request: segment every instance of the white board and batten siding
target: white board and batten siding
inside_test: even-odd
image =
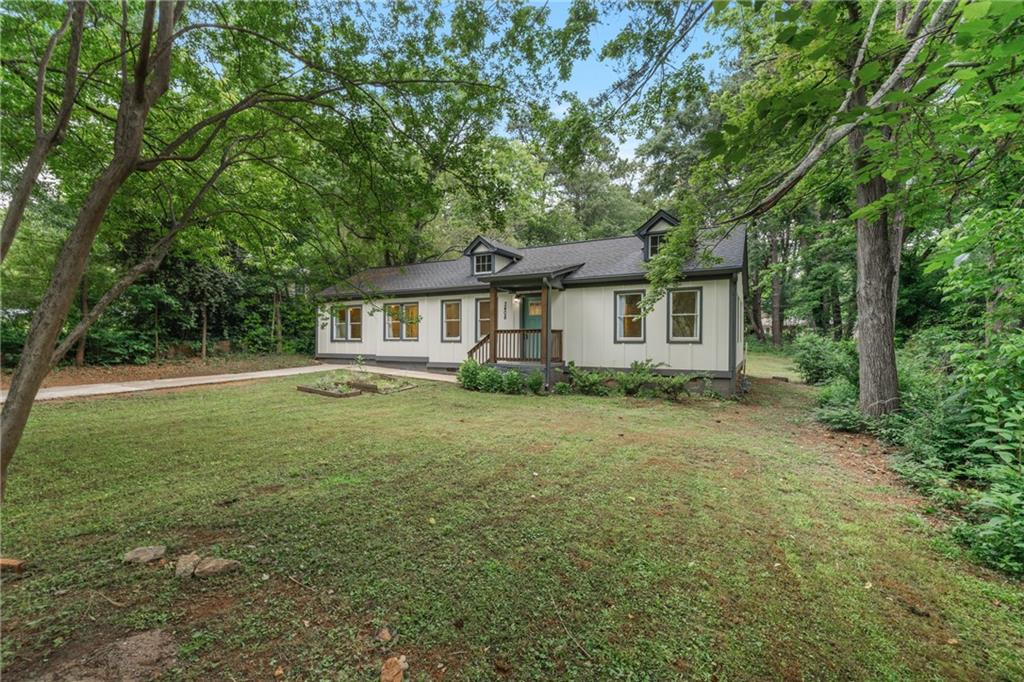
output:
[[[359,301],[345,301],[344,305],[363,305],[363,332],[361,341],[332,340],[329,317],[326,308],[321,308],[317,333],[317,355],[327,358],[332,356],[350,358],[360,354],[368,360],[401,362],[406,361],[442,365],[456,365],[465,360],[469,351],[478,341],[477,328],[476,299],[489,299],[488,291],[468,294],[462,293],[447,295],[411,295],[366,303]],[[419,307],[419,331],[417,340],[384,340],[384,307],[390,303],[416,303]],[[457,341],[442,341],[442,301],[461,301],[461,338]],[[518,328],[518,317],[512,317],[513,300],[511,294],[498,294],[498,329]]]
[[[643,342],[615,342],[615,292],[644,290],[643,284],[629,284],[576,287],[554,292],[552,299],[552,328],[564,329],[563,338],[565,357],[580,366],[627,369],[635,362],[650,360],[662,364],[661,369],[670,370],[729,372],[730,312],[730,281],[726,278],[702,280],[686,280],[678,288],[700,288],[702,301],[700,342],[668,342],[668,296],[656,302],[653,310],[644,320]]]
[[[615,340],[615,292],[644,290],[642,283],[571,287],[551,291],[551,328],[563,330],[563,358],[584,367],[629,368],[634,361],[651,360],[669,370],[730,373],[730,323],[742,329],[742,287],[737,286],[735,307],[730,305],[730,278],[686,280],[679,288],[699,288],[701,293],[700,341],[696,342],[670,342],[668,338],[668,297],[661,299],[644,321],[643,342],[620,343]],[[410,361],[442,366],[455,366],[466,358],[469,350],[478,342],[476,300],[488,298],[488,291],[461,294],[398,297],[368,304],[352,300],[349,305],[363,305],[363,332],[361,341],[332,340],[327,308],[322,308],[317,333],[317,354],[324,357],[352,358],[360,354],[370,361]],[[418,340],[384,340],[384,306],[388,303],[418,303],[420,318]],[[461,301],[461,340],[442,341],[442,301]],[[497,325],[499,329],[519,329],[520,305],[510,293],[498,293]],[[742,334],[736,331],[734,360],[737,368],[743,365],[744,349]]]

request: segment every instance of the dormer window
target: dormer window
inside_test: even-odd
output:
[[[493,254],[476,254],[474,257],[474,275],[489,274],[493,272],[494,258]]]
[[[657,233],[648,235],[648,259],[650,259],[657,255],[666,235],[662,233]]]

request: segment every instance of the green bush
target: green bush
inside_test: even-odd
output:
[[[544,385],[544,375],[539,370],[535,370],[527,377],[526,382],[527,386],[530,392],[534,394],[539,394],[543,391]]]
[[[574,391],[585,395],[604,396],[609,395],[611,391],[607,384],[610,378],[606,373],[591,371],[576,367],[574,363],[570,362],[566,368],[569,375],[571,385]]]
[[[564,382],[556,382],[553,387],[553,392],[557,395],[568,395],[572,393],[572,387],[570,383]]]
[[[967,509],[981,521],[973,525],[962,526],[958,533],[970,546],[979,559],[1009,573],[1024,575],[1024,474],[1010,467],[1000,466],[991,475],[998,480],[971,504]]]
[[[810,384],[823,384],[837,377],[843,377],[855,385],[858,383],[858,360],[855,346],[852,340],[836,341],[820,335],[808,332],[798,336],[794,344],[793,360],[805,381]]]
[[[456,377],[459,383],[467,390],[480,390],[480,374],[482,366],[475,359],[469,358],[462,362],[457,372]]]
[[[526,383],[522,374],[518,370],[511,369],[503,372],[501,392],[512,395],[523,393],[526,387]]]
[[[486,392],[493,393],[502,392],[504,385],[504,378],[501,371],[491,366],[482,366],[479,372],[478,379],[479,390]]]
[[[672,400],[678,400],[683,397],[687,397],[691,395],[689,384],[694,380],[693,376],[685,374],[679,374],[673,376],[659,377],[657,388],[661,397]]]
[[[634,361],[629,372],[615,372],[609,375],[615,382],[621,392],[628,396],[636,396],[646,389],[648,393],[653,393],[660,377],[654,373],[655,363],[649,359],[644,361]]]

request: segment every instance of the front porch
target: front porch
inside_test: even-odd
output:
[[[562,341],[563,330],[549,330],[548,339],[548,352],[545,358],[544,329],[502,329],[484,336],[468,353],[468,357],[482,363],[496,364],[501,363],[534,364],[541,368],[547,363],[563,363]]]
[[[551,329],[551,291],[553,283],[548,277],[531,277],[524,281],[511,282],[499,290],[512,294],[517,309],[518,327],[498,329],[497,318],[499,285],[492,282],[490,289],[490,309],[493,313],[490,327],[469,351],[466,356],[483,364],[501,364],[524,365],[545,370],[554,364],[563,364],[563,329]]]

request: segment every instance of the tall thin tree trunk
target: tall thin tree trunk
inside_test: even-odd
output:
[[[82,281],[80,287],[80,305],[82,318],[85,319],[89,311],[87,278],[83,275]],[[76,367],[82,367],[84,364],[87,334],[83,334],[79,340],[76,349],[75,360],[74,362]]]
[[[159,317],[159,300],[154,305],[154,358],[159,360],[160,350],[160,345],[159,328],[160,324]]]
[[[272,302],[272,339],[275,343],[276,353],[283,353],[283,339],[280,307],[281,301],[280,291],[275,289],[273,293]]]
[[[201,307],[201,358],[204,363],[207,359],[207,355],[208,323],[207,305],[204,303]]]
[[[772,318],[772,342],[775,347],[781,347],[783,344],[783,339],[782,276],[777,270],[774,269],[771,280],[772,308],[771,312]],[[781,262],[781,256],[777,240],[773,238],[771,242],[771,259],[773,264],[777,264]]]
[[[900,404],[894,340],[895,267],[900,255],[893,252],[894,242],[891,235],[887,210],[880,210],[877,216],[857,218],[857,303],[858,313],[857,330],[859,357],[860,412],[869,416],[879,416],[899,410]],[[855,186],[858,210],[872,204],[886,196],[888,189],[885,179],[876,175]],[[867,166],[869,153],[864,144],[865,132],[860,126],[850,133],[849,142],[855,176]],[[863,106],[865,101],[864,88],[859,88],[855,93],[853,106]]]
[[[843,322],[840,296],[837,285],[833,283],[830,294],[831,298],[833,335],[834,339],[838,341],[843,338]]]
[[[763,342],[765,338],[764,332],[760,317],[761,311],[760,296],[752,297],[749,276],[743,276],[743,293],[747,316],[752,330],[758,340]]]

